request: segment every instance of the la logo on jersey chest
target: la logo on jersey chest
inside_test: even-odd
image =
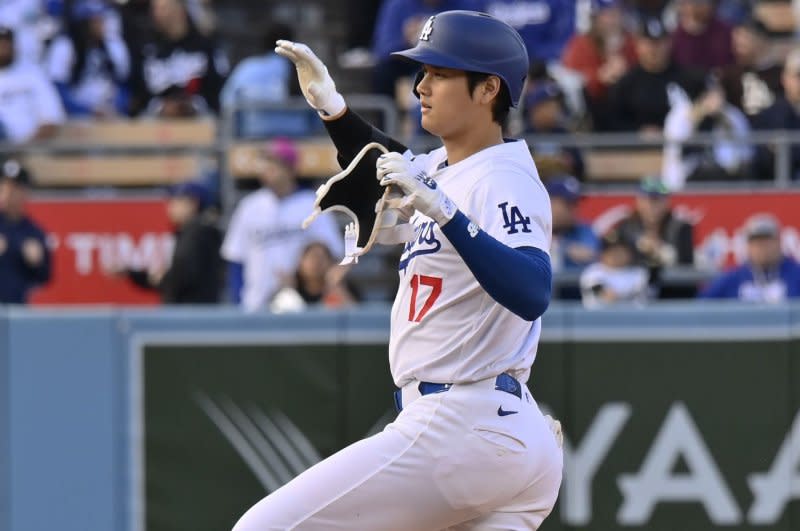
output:
[[[416,237],[405,245],[398,268],[401,271],[405,271],[413,259],[420,256],[435,253],[441,250],[442,244],[436,234],[435,229],[437,226],[433,220],[419,222],[416,226]]]

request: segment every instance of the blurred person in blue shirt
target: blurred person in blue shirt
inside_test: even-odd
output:
[[[404,77],[413,77],[419,69],[419,65],[391,57],[390,53],[414,46],[426,20],[432,15],[440,12],[452,10],[481,10],[479,0],[384,0],[378,13],[373,36],[373,53],[377,62],[373,74],[373,91],[394,98],[397,79]]]
[[[276,103],[284,102],[289,97],[291,81],[294,77],[290,62],[274,52],[275,44],[278,39],[294,40],[294,32],[288,25],[280,23],[273,23],[264,34],[261,54],[245,58],[236,66],[224,84],[220,97],[223,106],[230,106],[237,102],[254,101]]]
[[[31,183],[30,174],[15,160],[6,160],[0,169],[0,303],[22,304],[26,303],[31,289],[49,281],[51,272],[51,260],[44,231],[25,214],[25,205]]]
[[[524,40],[531,63],[538,62],[550,63],[558,61],[567,42],[575,32],[576,22],[576,0],[483,0],[483,6],[479,9],[507,23],[516,29]]]
[[[752,217],[746,224],[745,230],[747,258],[746,262],[714,279],[700,294],[700,298],[737,299],[744,301],[776,303],[787,299],[800,297],[800,264],[792,258],[783,254],[781,247],[780,232],[780,224],[772,215],[760,214]]]
[[[559,178],[555,178],[546,183],[547,190],[550,196],[553,224],[553,234],[551,250],[551,259],[554,272],[581,269],[597,259],[600,246],[600,241],[590,225],[581,221],[577,214],[577,207],[581,197],[580,184],[573,176],[564,176]]]

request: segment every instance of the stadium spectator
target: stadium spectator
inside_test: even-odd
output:
[[[767,214],[755,215],[746,223],[744,233],[747,240],[746,248],[747,258],[745,263],[722,274],[713,280],[698,294],[702,298],[730,298],[753,302],[777,303],[787,299],[800,297],[800,264],[790,257],[782,254],[780,236],[780,225],[773,216]]]
[[[219,302],[222,288],[223,265],[219,253],[222,236],[217,224],[219,218],[214,211],[211,193],[207,186],[196,182],[187,182],[174,186],[170,191],[170,198],[167,205],[168,217],[175,227],[176,241],[170,265],[166,268],[147,271],[130,269],[123,271],[132,282],[142,288],[158,291],[164,304],[213,304]]]
[[[116,115],[127,115],[129,106],[127,81],[130,73],[130,58],[127,46],[118,32],[109,29],[106,24],[107,12],[112,8],[100,0],[84,0],[76,4],[67,24],[67,31],[54,39],[48,50],[45,63],[48,74],[57,87],[67,113],[72,116],[85,116],[108,117]]]
[[[581,194],[579,181],[570,175],[549,180],[546,185],[550,197],[553,223],[552,228],[553,237],[550,252],[552,266],[554,272],[580,270],[597,259],[599,248],[599,239],[589,224],[583,222],[578,218],[577,209]]]
[[[663,267],[678,265],[692,266],[694,262],[693,229],[692,225],[678,218],[672,211],[670,204],[670,191],[659,178],[649,177],[642,180],[636,200],[634,211],[618,225],[619,235],[636,250],[636,262],[656,272]]]
[[[337,265],[328,246],[322,242],[312,242],[303,249],[295,275],[289,284],[278,291],[272,299],[270,306],[271,311],[278,313],[293,311],[299,311],[314,305],[335,308],[346,306],[352,304],[358,300],[355,290],[347,279],[348,266]]]
[[[0,304],[26,304],[31,290],[48,282],[51,274],[51,257],[47,245],[44,231],[30,218],[25,214],[25,206],[31,181],[29,173],[15,160],[6,160],[0,169]]]
[[[800,130],[800,48],[794,48],[788,54],[784,63],[781,79],[783,90],[783,96],[777,96],[773,104],[751,118],[753,129],[769,131],[774,130],[785,130],[796,131]],[[772,146],[759,145],[756,149],[753,174],[755,178],[767,180],[774,180],[776,171],[775,162],[775,152]],[[791,144],[790,149],[790,179],[800,179],[800,144]]]
[[[592,129],[597,130],[606,130],[610,128],[610,119],[608,115],[607,100],[609,87],[620,79],[637,61],[634,38],[624,29],[621,0],[592,0],[591,24],[587,33],[573,36],[567,44],[562,57],[562,63],[567,67],[580,73],[584,81],[584,96],[592,122]]]
[[[766,27],[759,19],[747,18],[733,28],[733,46],[735,57],[735,64],[723,68],[720,73],[720,81],[725,91],[727,100],[740,109],[748,116],[753,116],[773,104],[777,96],[783,93],[781,82],[782,59],[778,50],[772,43]]]
[[[427,19],[438,12],[459,9],[477,9],[479,0],[383,0],[378,13],[373,35],[373,52],[376,62],[373,72],[373,91],[395,98],[398,80],[405,77],[413,77],[420,68],[415,65],[389,55],[393,52],[414,46]]]
[[[680,86],[693,99],[704,90],[705,84],[704,77],[701,73],[692,71],[679,66],[670,58],[670,36],[660,18],[643,18],[639,25],[636,41],[636,47],[638,64],[632,68],[615,84],[611,87],[609,95],[609,109],[613,128],[622,131],[638,131],[644,134],[661,133],[666,116],[669,111],[668,87],[673,84]]]
[[[568,117],[563,92],[557,83],[553,81],[544,81],[538,85],[525,96],[524,105],[524,111],[526,118],[525,133],[529,135],[555,135],[565,134],[569,132],[567,127]],[[530,144],[530,150],[535,161],[541,178],[545,180],[551,177],[561,175],[572,175],[582,180],[584,176],[585,166],[580,150],[573,146],[564,146],[557,142],[550,142],[537,139],[533,136],[534,140]]]
[[[525,42],[530,62],[541,62],[546,63],[559,62],[566,44],[575,32],[576,20],[576,0],[482,0],[483,4],[479,10],[488,13],[514,27],[520,34]]]
[[[223,106],[230,106],[237,102],[260,102],[279,103],[287,100],[289,96],[290,82],[294,77],[290,62],[274,52],[276,41],[280,39],[293,40],[294,34],[292,28],[285,24],[279,23],[273,23],[264,34],[261,53],[244,59],[234,68],[223,87],[220,98]]]
[[[645,303],[649,298],[648,273],[645,268],[635,264],[634,251],[630,243],[613,231],[604,236],[601,241],[601,249],[599,261],[586,267],[580,277],[580,286],[583,305],[590,309],[603,307],[619,303]]]
[[[748,141],[750,126],[746,116],[737,108],[726,101],[724,91],[717,81],[715,76],[711,75],[708,88],[693,102],[679,86],[669,87],[671,108],[665,120],[664,133],[665,141],[662,173],[664,181],[671,190],[681,189],[687,180],[696,181],[718,180],[722,181],[748,178],[753,149]],[[715,141],[709,145],[687,143],[695,133],[713,133]]]
[[[36,64],[15,61],[15,34],[11,28],[0,26],[0,103],[0,141],[5,140],[18,144],[33,140],[42,140],[54,136],[65,119],[65,114],[57,91],[40,67]]]
[[[0,26],[14,29],[15,35],[15,44],[17,51],[17,60],[22,63],[38,64],[41,60],[43,39],[42,33],[44,17],[43,7],[45,3],[41,0],[2,0],[0,4]]]
[[[343,238],[331,215],[322,215],[305,230],[301,228],[302,221],[312,213],[315,197],[314,191],[299,188],[296,177],[298,154],[295,144],[287,139],[278,139],[268,144],[259,154],[253,171],[259,175],[261,188],[242,199],[233,213],[222,248],[222,255],[229,263],[228,283],[232,301],[239,304],[248,312],[264,309],[281,284],[296,271],[301,252],[308,243],[314,241],[324,242],[336,257],[343,255]]]
[[[706,70],[723,67],[734,63],[734,58],[731,26],[717,16],[716,0],[677,0],[678,25],[674,33],[672,51],[675,62],[682,67],[695,68]]]
[[[155,35],[140,47],[133,75],[134,99],[133,106],[135,111],[146,109],[146,114],[166,117],[186,117],[219,110],[219,95],[229,68],[228,58],[213,39],[202,34],[197,30],[181,0],[151,0],[151,14]]]

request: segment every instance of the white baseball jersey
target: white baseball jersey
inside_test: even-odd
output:
[[[540,320],[528,322],[497,303],[480,285],[456,250],[432,219],[417,212],[412,218],[417,238],[406,245],[399,263],[400,286],[393,305],[389,353],[391,370],[396,385],[400,387],[413,380],[443,383],[459,383],[475,381],[508,372],[523,382],[527,381],[536,352],[541,327]],[[426,171],[470,220],[501,243],[513,248],[528,246],[548,252],[551,241],[552,223],[549,197],[539,177],[525,141],[513,141],[485,149],[453,165],[444,165],[447,155],[444,147],[414,158],[414,162]],[[544,282],[535,278],[529,282]]]
[[[10,140],[15,143],[25,142],[31,138],[41,124],[59,124],[64,122],[65,114],[60,98],[55,88],[38,65],[16,63],[11,66],[0,70],[0,122]]]
[[[221,252],[226,260],[244,264],[244,285],[242,289],[242,306],[250,312],[264,307],[280,286],[282,281],[295,273],[301,253],[306,245],[316,241],[325,243],[336,258],[343,254],[343,237],[333,217],[327,214],[320,216],[304,231],[301,226],[302,222],[312,211],[316,194],[310,190],[300,190],[282,199],[265,187],[244,197],[233,213]]]

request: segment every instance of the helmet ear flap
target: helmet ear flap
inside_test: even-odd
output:
[[[417,89],[417,87],[422,80],[424,76],[424,70],[420,69],[416,75],[413,83],[412,90],[412,91],[414,95],[418,100],[420,98],[419,93]]]

